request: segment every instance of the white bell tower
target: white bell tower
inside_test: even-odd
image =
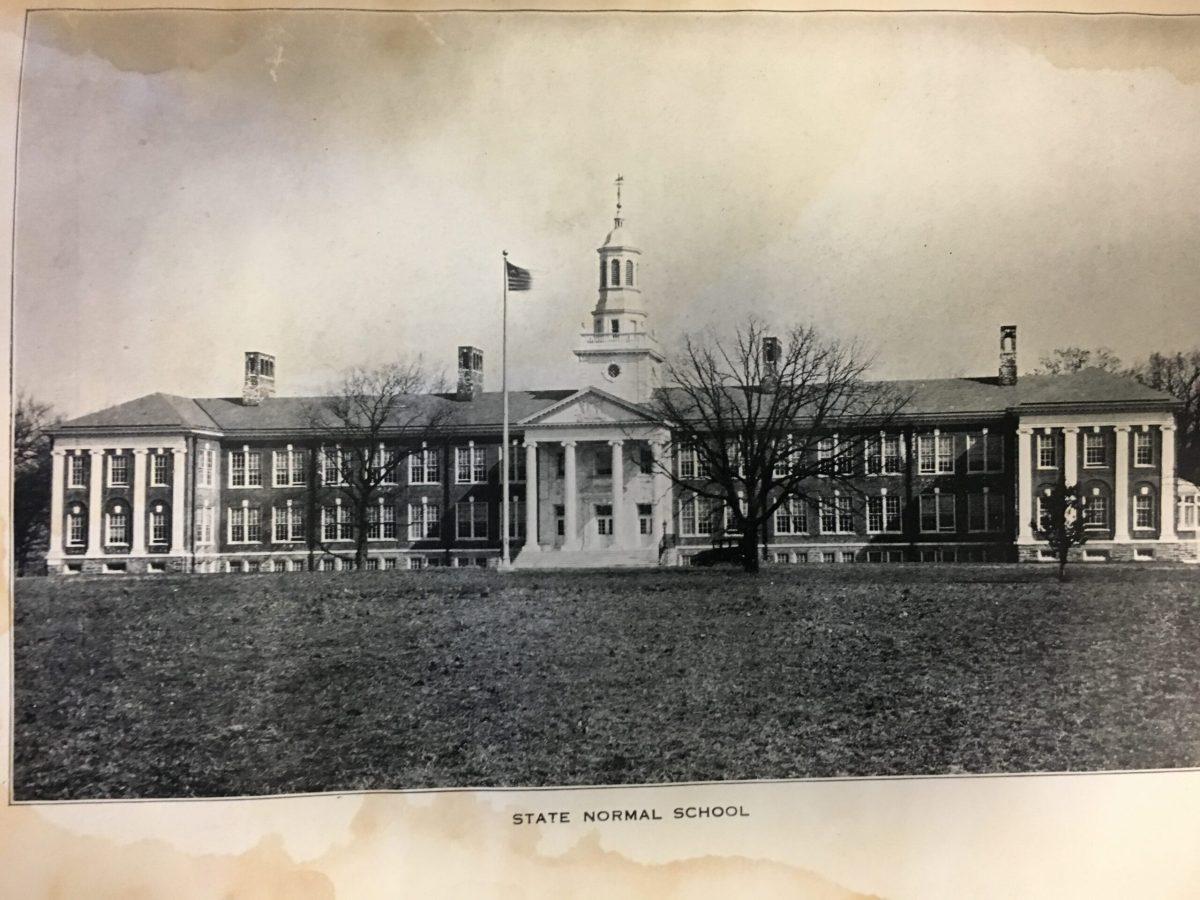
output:
[[[592,313],[592,331],[581,334],[581,342],[575,353],[586,372],[587,384],[634,402],[645,402],[659,383],[659,367],[663,359],[657,340],[647,328],[647,315],[640,286],[640,260],[641,254],[624,223],[621,198],[623,176],[616,178],[617,198],[614,226],[597,252],[599,256],[599,295]]]

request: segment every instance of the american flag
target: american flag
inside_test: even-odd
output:
[[[508,291],[530,291],[532,284],[532,278],[531,273],[527,270],[514,265],[506,261],[507,287]]]

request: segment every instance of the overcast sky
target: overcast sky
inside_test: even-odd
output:
[[[510,303],[510,377],[516,387],[575,386],[573,346],[595,300],[596,251],[612,221],[614,176],[624,174],[626,218],[643,251],[642,283],[654,330],[671,347],[686,328],[727,326],[750,311],[778,325],[809,319],[831,334],[860,337],[877,350],[880,377],[995,374],[1000,324],[1017,323],[1023,370],[1054,345],[1109,345],[1124,359],[1200,344],[1200,20],[967,15],[638,15],[131,12],[31,14],[21,96],[16,261],[16,382],[72,415],[154,391],[209,397],[239,393],[244,349],[275,352],[281,394],[320,392],[345,365],[381,363],[420,352],[451,375],[457,343],[484,348],[489,387],[500,386],[500,250],[535,273],[535,289]]]

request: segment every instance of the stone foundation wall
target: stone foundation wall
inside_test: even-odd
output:
[[[1198,560],[1196,542],[1149,543],[1117,544],[1109,542],[1090,542],[1081,547],[1072,548],[1069,554],[1069,562],[1185,562]],[[1041,554],[1049,551],[1045,544],[1018,546],[1018,557],[1021,562],[1053,562],[1053,559],[1043,559]]]

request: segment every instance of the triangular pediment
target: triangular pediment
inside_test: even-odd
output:
[[[624,424],[630,423],[645,424],[657,423],[656,419],[641,407],[595,388],[589,388],[580,391],[537,413],[522,420],[519,424],[526,427],[545,426],[593,425]]]

